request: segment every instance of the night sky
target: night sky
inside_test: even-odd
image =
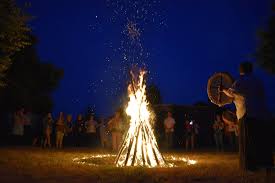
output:
[[[36,0],[30,0],[31,6],[27,12],[36,17],[30,22],[34,33],[40,41],[37,46],[40,57],[47,62],[51,62],[64,69],[65,74],[59,87],[53,95],[55,104],[54,112],[62,111],[75,114],[83,111],[88,107],[94,108],[99,117],[111,115],[118,106],[125,101],[126,82],[125,72],[134,61],[129,61],[131,54],[138,55],[137,62],[139,67],[144,65],[149,72],[147,82],[156,84],[160,89],[164,103],[189,105],[199,101],[207,101],[206,85],[208,78],[216,71],[229,71],[234,77],[238,77],[238,66],[240,62],[250,59],[256,48],[257,42],[256,31],[265,27],[271,12],[271,0],[180,0],[121,0],[80,0],[76,1]],[[270,107],[275,113],[275,76],[270,76],[257,67],[257,73],[265,82]],[[130,46],[125,31],[128,22],[134,22],[140,33],[139,46]]]

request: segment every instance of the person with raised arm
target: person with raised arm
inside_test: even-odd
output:
[[[271,169],[274,165],[272,153],[272,146],[270,142],[271,136],[271,116],[269,112],[267,107],[264,88],[263,84],[253,73],[253,65],[249,62],[245,62],[240,64],[240,78],[234,82],[231,88],[227,89],[221,89],[221,92],[225,93],[227,96],[231,97],[236,107],[236,114],[238,119],[239,127],[239,140],[240,168],[246,172],[250,172],[255,170],[259,168],[266,168],[267,172],[267,177],[271,177],[270,174]]]

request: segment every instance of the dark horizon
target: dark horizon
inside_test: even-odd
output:
[[[238,66],[240,62],[247,60],[255,61],[250,56],[255,53],[257,45],[257,31],[265,27],[271,14],[272,0],[243,2],[221,1],[216,0],[210,1],[185,2],[177,1],[159,0],[161,1],[152,1],[151,5],[146,7],[151,15],[146,15],[148,23],[137,22],[142,31],[141,40],[145,55],[142,62],[146,62],[147,68],[150,72],[148,82],[155,83],[160,89],[163,100],[163,103],[189,105],[193,104],[199,101],[208,101],[206,87],[208,78],[215,72],[225,71],[231,73],[234,78],[238,78]],[[126,79],[120,73],[123,66],[123,56],[120,49],[123,38],[122,32],[127,24],[127,18],[133,15],[119,15],[115,13],[120,0],[112,1],[101,1],[103,0],[68,2],[64,3],[51,0],[47,1],[31,0],[31,7],[27,9],[34,18],[31,22],[32,30],[39,40],[37,47],[41,59],[52,63],[64,69],[64,77],[59,87],[53,95],[55,104],[54,113],[61,111],[74,114],[84,111],[88,106],[92,106],[99,116],[110,116],[121,103],[125,101]],[[269,104],[271,111],[275,114],[275,77],[264,72],[262,68],[256,67],[256,74],[264,81]]]

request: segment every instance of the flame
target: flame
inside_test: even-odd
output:
[[[115,162],[117,166],[142,166],[151,167],[162,166],[166,166],[165,160],[159,151],[155,136],[153,132],[151,124],[152,114],[149,109],[148,104],[146,97],[146,86],[144,77],[146,73],[145,71],[141,71],[137,80],[132,72],[132,83],[128,86],[129,100],[126,110],[126,114],[130,117],[130,122],[129,129],[122,144],[118,155]]]
[[[145,71],[141,71],[140,75],[139,76],[139,82],[136,87],[133,82],[128,87],[129,96],[129,100],[128,105],[126,109],[126,114],[131,117],[130,122],[130,128],[129,132],[131,132],[133,134],[135,131],[136,126],[141,123],[149,122],[150,116],[151,115],[149,110],[148,107],[148,103],[146,100],[146,95],[145,90],[146,92],[146,86],[144,82],[144,79]]]

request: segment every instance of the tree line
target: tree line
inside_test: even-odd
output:
[[[36,47],[38,40],[34,34],[33,34],[29,24],[32,18],[30,15],[26,14],[24,10],[18,6],[14,0],[1,0],[0,3],[0,97],[1,111],[12,111],[23,106],[38,113],[52,111],[53,103],[51,95],[54,90],[58,87],[59,82],[63,75],[63,70],[55,66],[40,59],[37,53]]]

